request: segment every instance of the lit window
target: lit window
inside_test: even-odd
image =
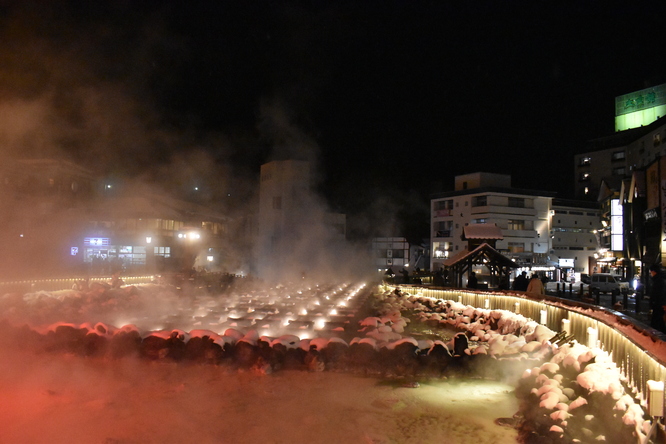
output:
[[[508,230],[525,230],[525,221],[523,220],[508,220]]]
[[[514,253],[521,253],[525,251],[525,245],[524,243],[516,242],[508,242],[508,248],[509,252]]]

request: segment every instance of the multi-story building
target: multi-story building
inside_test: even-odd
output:
[[[261,166],[259,196],[258,233],[255,248],[255,261],[258,274],[264,278],[289,272],[303,273],[318,265],[318,261],[334,255],[335,248],[344,242],[346,230],[346,215],[329,212],[313,191],[313,174],[310,161],[286,160],[270,162]]]
[[[45,276],[67,272],[81,274],[104,274],[119,270],[127,272],[152,272],[196,266],[219,269],[226,256],[228,218],[208,208],[158,193],[145,194],[134,188],[123,197],[101,193],[103,181],[91,171],[67,161],[48,159],[6,161],[0,171],[0,206],[2,210],[4,230],[0,235],[3,247],[0,257],[3,277]]]
[[[67,259],[66,253],[69,234],[77,224],[76,212],[94,196],[96,179],[93,172],[67,161],[47,159],[14,160],[4,158],[0,170],[0,211],[3,229],[0,233],[0,242],[3,247],[0,252],[1,274],[6,277],[18,277],[30,275],[35,273],[48,274],[55,268],[60,268]]]
[[[70,255],[94,273],[104,273],[120,267],[125,270],[158,271],[187,269],[192,268],[239,273],[239,258],[227,257],[230,249],[228,234],[229,218],[216,213],[209,208],[163,195],[152,194],[129,197],[113,197],[91,202],[80,216],[86,224],[72,234]]]
[[[590,141],[585,152],[574,156],[575,183],[575,195],[577,199],[597,200],[602,180],[612,178],[629,178],[633,170],[645,167],[666,152],[666,84],[616,97],[615,134]]]
[[[659,173],[657,166],[666,153],[666,83],[615,97],[615,134],[590,141],[585,152],[574,156],[575,182],[575,194],[578,199],[596,201],[599,206],[602,226],[599,230],[599,252],[596,263],[590,271],[610,271],[630,279],[638,272],[645,272],[639,267],[653,263],[657,254],[653,251],[658,243],[647,240],[653,236],[646,227],[651,225],[659,214],[658,204],[646,209],[646,171],[651,170],[653,176]]]
[[[383,273],[391,270],[395,273],[410,266],[410,245],[406,238],[402,237],[378,237],[372,239],[372,250],[376,267],[379,273]]]
[[[503,239],[497,241],[496,249],[522,267],[533,269],[554,270],[556,263],[549,257],[551,253],[552,201],[555,193],[549,192],[511,188],[511,176],[479,172],[455,177],[455,191],[438,193],[431,196],[431,270],[438,270],[446,259],[467,248],[467,242],[461,238],[463,227],[468,224],[495,224],[502,230]]]
[[[596,202],[579,201],[556,198],[552,200],[551,250],[552,257],[557,258],[562,279],[570,280],[573,276],[577,282],[580,274],[588,274],[593,271],[599,254],[599,245],[600,231],[602,227],[599,206]]]

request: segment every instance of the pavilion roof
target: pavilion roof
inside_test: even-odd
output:
[[[484,260],[496,265],[512,268],[518,268],[519,266],[513,261],[500,253],[487,243],[483,243],[471,251],[463,250],[443,262],[442,265],[446,267],[452,267],[456,265],[470,260],[474,263],[486,263]]]

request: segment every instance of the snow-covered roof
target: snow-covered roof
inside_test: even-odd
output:
[[[503,240],[502,230],[495,224],[489,224],[485,223],[483,224],[475,224],[467,225],[463,227],[463,239],[481,239],[483,240],[490,239]]]
[[[448,258],[442,262],[442,266],[448,267],[456,263],[465,258],[469,255],[471,255],[472,252],[471,252],[465,248],[454,255]],[[476,251],[476,248],[475,250],[472,251]]]

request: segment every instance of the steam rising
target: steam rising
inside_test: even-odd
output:
[[[58,159],[78,164],[113,186],[113,196],[162,193],[208,206],[211,211],[229,218],[229,241],[224,250],[228,262],[219,270],[234,273],[246,266],[256,235],[251,219],[256,214],[259,165],[274,160],[307,160],[313,169],[312,193],[308,198],[308,209],[316,223],[299,233],[300,243],[294,245],[291,257],[274,261],[276,271],[272,277],[313,272],[316,267],[325,275],[370,272],[367,249],[331,244],[331,234],[321,220],[331,211],[318,191],[324,177],[320,169],[321,149],[315,139],[296,122],[304,119],[281,91],[265,92],[264,98],[255,104],[255,121],[236,126],[223,122],[216,126],[192,112],[192,103],[180,103],[189,91],[178,90],[191,52],[196,50],[186,36],[173,32],[165,17],[169,8],[150,10],[128,5],[81,5],[76,11],[53,4],[45,5],[29,2],[7,6],[0,20],[0,36],[7,43],[0,57],[0,158],[5,166],[2,176],[6,184],[12,182],[11,170],[21,170],[15,161],[23,159]],[[81,232],[91,215],[58,203],[43,204],[5,196],[1,203],[7,229],[1,237],[14,251],[1,259],[5,274],[50,275],[49,264],[66,253],[71,238]],[[201,97],[202,92],[192,89],[192,97]],[[247,98],[256,91],[247,91],[240,97]],[[35,269],[26,272],[27,264]]]

